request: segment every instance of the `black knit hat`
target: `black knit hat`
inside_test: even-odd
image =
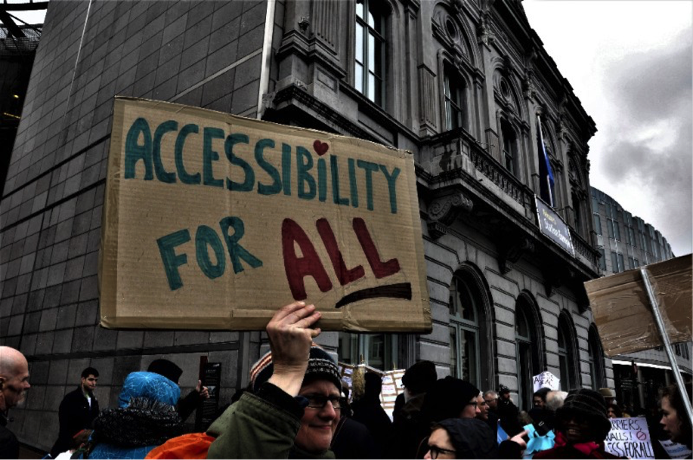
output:
[[[180,376],[182,375],[183,371],[181,368],[174,363],[168,360],[164,359],[156,359],[148,367],[147,371],[155,373],[165,377],[177,384],[178,384]]]
[[[423,360],[425,361],[420,361],[408,368],[402,378],[402,383],[411,393],[416,394],[427,392],[436,381],[437,379],[437,374],[434,362]]]
[[[437,422],[449,418],[458,418],[473,397],[477,397],[481,391],[469,382],[448,376],[435,382],[435,383],[426,394],[422,408],[422,412],[429,420]]]
[[[452,418],[441,421],[432,428],[441,427],[447,431],[450,440],[456,451],[456,458],[480,459],[493,458],[498,458],[497,453],[496,433],[484,422],[478,419],[472,418]]]
[[[326,351],[315,344],[312,344],[310,351],[308,366],[304,377],[303,384],[316,379],[324,379],[333,383],[341,393],[341,378],[339,369],[333,359]],[[263,383],[267,382],[273,373],[273,366],[271,350],[258,360],[251,369],[250,373],[251,385],[253,392],[257,392]]]
[[[592,440],[598,442],[603,442],[611,429],[611,423],[606,413],[607,409],[603,396],[597,391],[589,389],[578,389],[570,391],[564,402],[563,406],[556,411],[556,421],[560,424],[564,423],[576,416],[580,417],[588,421],[593,428],[597,439]]]

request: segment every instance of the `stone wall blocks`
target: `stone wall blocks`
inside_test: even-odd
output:
[[[75,324],[78,326],[86,325],[93,326],[98,323],[98,313],[99,309],[97,300],[90,300],[92,301],[83,302],[79,303],[77,307],[76,320]]]
[[[81,279],[76,279],[71,281],[67,282],[62,285],[62,291],[60,299],[60,305],[64,305],[74,303],[78,301],[81,284]]]
[[[91,352],[95,343],[95,328],[92,326],[88,326],[86,327],[77,327],[73,329],[72,350],[73,352],[77,351],[82,352]]]
[[[48,332],[42,332],[36,335],[36,354],[46,355],[53,352],[53,340],[56,334],[52,331]]]
[[[97,276],[91,276],[89,277],[83,278],[82,283],[79,300],[82,301],[90,300],[98,298],[98,283]]]
[[[71,351],[73,329],[66,329],[64,330],[56,331],[55,336],[53,348],[53,354],[68,353]]]
[[[50,361],[48,379],[47,383],[50,385],[65,385],[67,381],[68,360],[64,359],[54,359]],[[58,404],[62,398],[62,394],[58,400]],[[56,408],[53,410],[57,410],[57,406]]]

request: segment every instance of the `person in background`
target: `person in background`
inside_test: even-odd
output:
[[[556,437],[554,447],[550,449],[540,451],[534,454],[533,459],[562,459],[595,458],[599,459],[610,458],[620,458],[605,451],[604,442],[611,428],[611,423],[606,414],[606,407],[603,396],[598,392],[588,388],[570,391],[562,407],[556,411],[555,422]]]
[[[87,457],[98,459],[144,459],[149,452],[169,439],[181,435],[183,430],[182,420],[175,407],[180,395],[180,390],[177,384],[159,374],[148,372],[132,372],[126,378],[118,398],[118,407],[104,410],[93,422],[94,430],[92,437],[93,448]]]
[[[605,402],[607,406],[611,404],[616,404],[616,396],[615,391],[609,388],[601,388],[600,387],[599,392],[604,398]]]
[[[546,401],[546,405],[547,409],[552,411],[555,413],[563,404],[568,393],[563,391],[551,391],[547,394]]]
[[[691,390],[690,385],[682,391],[675,385],[671,385],[662,389],[661,398],[661,407],[662,417],[660,421],[664,432],[669,435],[671,440],[674,442],[686,445],[688,449],[692,449],[692,441],[693,431],[691,422],[686,413],[686,408],[683,398],[687,398],[691,401]]]
[[[354,402],[351,406],[353,413],[353,419],[365,425],[378,447],[381,454],[388,440],[391,436],[392,422],[380,403],[380,396],[382,389],[382,379],[378,374],[368,371],[365,375],[365,388],[364,395],[358,400]]]
[[[546,404],[546,399],[547,395],[551,390],[548,388],[541,388],[533,394],[533,408],[544,409]]]
[[[205,399],[209,399],[210,395],[207,387],[203,386],[201,380],[198,380],[196,388],[178,401],[176,405],[178,411],[183,421],[187,419],[198,406],[201,400]],[[166,359],[155,359],[148,367],[147,372],[152,372],[164,376],[178,385],[180,377],[184,371],[174,363]]]
[[[497,431],[499,418],[497,412],[498,394],[492,390],[488,390],[483,393],[483,397],[484,401],[487,405],[487,416],[486,421],[490,428],[495,432]]]
[[[424,459],[464,459],[521,458],[522,452],[526,445],[522,437],[526,434],[525,430],[513,438],[502,442],[499,447],[496,441],[494,432],[482,420],[471,418],[450,418],[434,424],[429,437],[422,442],[421,452],[425,452]]]
[[[94,367],[88,367],[82,371],[80,385],[73,391],[65,395],[59,407],[59,435],[50,452],[51,456],[55,458],[61,453],[66,451],[73,446],[73,437],[83,429],[91,429],[93,421],[99,413],[99,406],[98,401],[94,393],[98,381],[99,373]]]
[[[31,386],[29,382],[30,377],[27,360],[22,353],[13,348],[5,346],[0,346],[0,457],[5,459],[18,458],[19,454],[19,444],[15,435],[6,426],[9,420],[8,412],[11,408],[21,404],[25,400],[26,392]]]
[[[613,403],[607,405],[607,414],[608,418],[612,419],[613,418],[621,418],[622,416],[622,412],[618,405]]]
[[[499,396],[498,403],[498,414],[501,426],[506,433],[511,437],[522,431],[522,426],[518,419],[519,415],[519,411],[517,407],[512,401],[509,388],[503,385],[501,385],[498,392]]]

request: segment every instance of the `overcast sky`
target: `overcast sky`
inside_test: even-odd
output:
[[[690,1],[614,1],[524,0],[523,5],[530,23],[544,43],[545,48],[555,61],[561,73],[568,79],[586,111],[595,121],[598,131],[590,142],[591,185],[608,194],[627,210],[654,226],[669,241],[676,256],[692,253],[692,208],[692,61],[691,35],[693,9]]]

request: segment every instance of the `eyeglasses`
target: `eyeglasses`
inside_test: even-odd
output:
[[[456,455],[456,451],[447,449],[439,448],[438,446],[432,445],[428,445],[428,452],[430,452],[430,454],[431,458],[435,460],[436,459],[441,455],[439,454],[447,454],[455,456]]]
[[[475,400],[474,402],[470,402],[465,405],[470,405],[476,407],[478,407],[478,404]]]
[[[307,399],[308,399],[308,403],[307,407],[313,409],[323,409],[326,405],[328,401],[331,402],[332,406],[334,410],[340,410],[343,401],[341,397],[337,396],[327,396],[316,394],[309,394],[307,395],[301,395]]]
[[[487,400],[483,400],[485,401],[487,405],[489,405],[493,402],[497,400],[498,399],[491,399]]]

